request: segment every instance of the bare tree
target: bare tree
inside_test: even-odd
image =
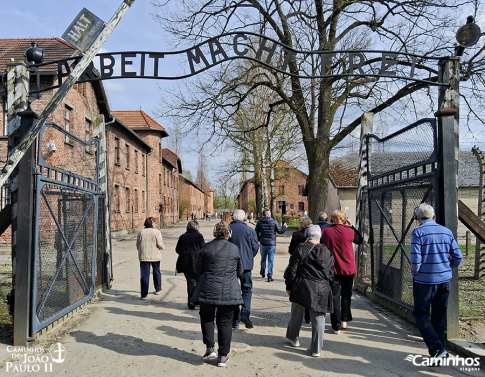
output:
[[[380,79],[371,75],[367,77],[331,75],[346,70],[349,63],[348,56],[340,52],[336,52],[329,65],[310,53],[301,59],[288,53],[287,70],[293,76],[287,76],[255,62],[243,73],[234,68],[237,63],[232,62],[212,69],[189,83],[189,91],[178,94],[176,103],[171,103],[175,112],[184,114],[184,126],[211,139],[220,137],[220,126],[240,110],[250,94],[263,86],[273,92],[277,99],[265,110],[266,120],[260,126],[267,126],[275,108],[283,103],[293,115],[298,124],[308,160],[309,212],[312,218],[326,206],[330,151],[359,126],[362,112],[385,112],[403,122],[415,119],[420,111],[433,112],[437,95],[430,87],[429,81],[437,81],[437,67],[430,67],[428,81],[402,81],[395,77]],[[219,34],[238,31],[242,29],[257,30],[287,46],[298,50],[330,52],[343,50],[384,49],[400,52],[410,52],[423,56],[443,56],[452,54],[454,33],[464,22],[460,20],[474,6],[480,5],[478,1],[440,0],[415,1],[293,0],[272,0],[268,1],[248,0],[229,1],[223,0],[177,0],[172,7],[166,5],[171,1],[162,2],[151,0],[158,12],[156,17],[173,38],[174,43],[190,43],[199,42]],[[479,119],[483,116],[484,58],[484,47],[469,50],[462,59],[462,80],[468,80],[467,88],[476,96],[463,96],[464,102],[469,106],[474,117]],[[329,76],[321,79],[301,79],[300,74],[316,76],[319,71]],[[236,72],[229,82],[223,79],[229,71]],[[249,40],[246,47],[257,49]]]
[[[210,187],[210,185],[208,175],[208,163],[207,158],[204,152],[204,151],[201,150],[198,155],[198,159],[197,174],[195,182],[200,188],[204,190],[205,189]]]

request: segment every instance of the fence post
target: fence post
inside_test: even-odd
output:
[[[466,256],[469,256],[471,252],[471,233],[470,231],[466,231]]]
[[[360,148],[359,153],[359,163],[358,184],[358,188],[356,196],[356,222],[355,227],[364,234],[363,229],[365,220],[361,212],[363,211],[362,204],[362,190],[367,187],[367,179],[366,174],[368,161],[363,159],[367,156],[367,151],[365,141],[365,135],[373,133],[373,125],[374,113],[364,113],[361,118]],[[364,238],[364,242],[355,248],[355,255],[357,270],[354,279],[354,285],[357,286],[361,280],[364,273],[365,275],[366,261],[362,257],[361,250],[367,249],[368,238]]]
[[[439,82],[450,83],[450,87],[440,86],[439,93],[439,111],[434,115],[438,117],[438,139],[439,159],[441,167],[439,181],[437,217],[438,223],[450,229],[456,240],[458,224],[458,203],[457,186],[459,139],[459,79],[460,61],[457,57],[439,60]],[[453,269],[447,313],[447,329],[446,333],[447,339],[459,339],[459,320],[458,269]]]
[[[485,158],[482,152],[475,146],[472,150],[478,160],[480,168],[479,190],[478,193],[478,211],[477,215],[481,220],[485,222],[485,212],[483,209],[483,205],[485,198],[485,175],[484,171],[485,167]],[[474,279],[478,280],[484,275],[482,271],[485,270],[485,244],[481,243],[478,237],[476,238],[475,253],[475,258]]]

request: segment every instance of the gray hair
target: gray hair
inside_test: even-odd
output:
[[[233,220],[238,220],[243,221],[246,215],[245,211],[244,211],[241,209],[236,209],[233,213]]]
[[[326,212],[322,212],[324,211],[320,212],[319,212],[317,216],[318,221],[326,221],[328,220],[328,216],[327,216]]]
[[[266,207],[263,211],[263,215],[264,217],[269,216],[271,216],[271,210],[267,208]]]
[[[312,224],[312,220],[308,217],[301,217],[299,220],[298,224],[298,228],[301,230],[303,230],[307,228],[308,226]]]
[[[320,240],[322,235],[322,231],[319,225],[309,225],[305,230],[305,236],[306,236],[308,240]]]
[[[199,229],[199,225],[197,221],[193,220],[192,220],[188,222],[187,225],[186,229],[189,230],[197,230]]]
[[[414,213],[417,218],[423,220],[429,219],[433,219],[435,217],[435,213],[434,208],[430,205],[426,203],[422,203],[415,209]]]

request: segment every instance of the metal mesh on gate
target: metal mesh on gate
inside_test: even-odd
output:
[[[411,232],[416,226],[413,216],[414,210],[420,204],[425,202],[435,207],[437,180],[436,125],[434,119],[426,119],[409,126],[398,132],[383,139],[370,135],[366,136],[367,186],[363,191],[360,208],[359,221],[364,238],[363,244],[358,247],[358,280],[362,283],[370,284],[374,292],[406,307],[413,306],[412,279],[410,271],[410,262]]]
[[[36,268],[37,276],[37,291],[35,303],[35,311],[40,321],[47,319],[85,297],[90,293],[92,286],[92,278],[95,213],[94,199],[92,194],[53,184],[47,184],[41,189],[39,207],[39,231],[38,256]]]

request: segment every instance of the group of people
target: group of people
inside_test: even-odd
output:
[[[248,328],[252,328],[253,324],[250,318],[252,293],[252,273],[255,255],[261,250],[260,275],[272,282],[277,233],[285,233],[288,224],[280,226],[271,216],[270,210],[265,209],[254,230],[244,222],[248,215],[242,210],[234,211],[231,224],[223,221],[216,223],[213,232],[214,239],[206,244],[195,219],[187,223],[187,232],[180,236],[175,250],[178,255],[175,271],[184,273],[187,284],[187,307],[194,310],[198,304],[203,338],[206,349],[203,359],[218,359],[218,366],[225,366],[228,360],[233,328],[238,328],[241,322]],[[360,244],[364,238],[342,211],[332,212],[330,225],[325,212],[318,213],[318,221],[314,226],[308,217],[301,218],[298,225],[299,231],[293,233],[289,248],[290,260],[284,274],[286,289],[291,305],[291,313],[285,337],[293,347],[300,347],[299,333],[304,319],[313,326],[310,350],[312,357],[319,357],[323,346],[326,313],[330,313],[331,325],[335,334],[339,335],[352,319],[351,302],[353,279],[356,272],[353,244]],[[424,203],[415,209],[415,217],[419,225],[412,233],[411,267],[415,304],[414,315],[419,329],[432,357],[438,359],[447,356],[444,346],[444,332],[451,274],[451,270],[460,264],[462,256],[450,230],[435,223],[433,207]],[[147,298],[150,266],[152,265],[156,295],[161,292],[160,257],[157,253],[164,247],[160,232],[154,228],[155,220],[149,217],[145,222],[145,228],[138,234],[137,245],[139,252],[141,276],[141,299]],[[214,334],[217,325],[218,349],[216,353]],[[266,275],[266,258],[269,266]]]

